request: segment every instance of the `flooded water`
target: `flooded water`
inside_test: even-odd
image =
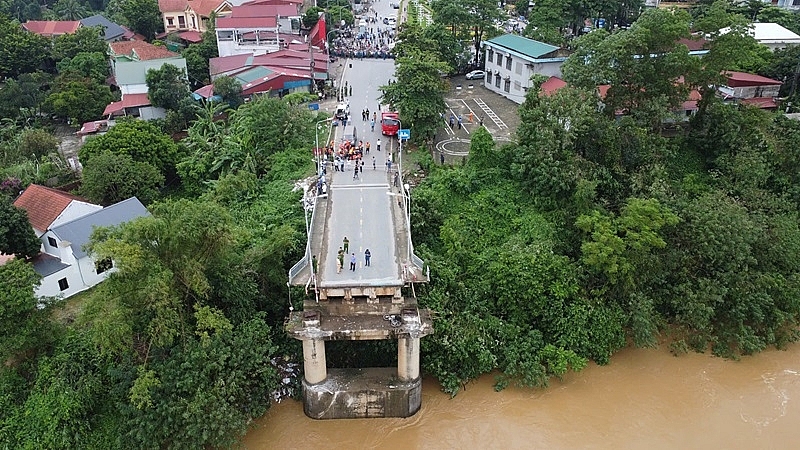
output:
[[[800,448],[800,345],[793,345],[786,351],[773,350],[737,361],[729,361],[707,355],[690,354],[675,358],[665,349],[627,349],[615,355],[610,365],[602,367],[591,364],[582,372],[570,375],[562,382],[554,380],[549,388],[536,390],[513,388],[497,393],[492,390],[493,376],[487,376],[469,385],[453,399],[441,392],[433,379],[424,379],[422,410],[409,419],[383,419],[316,421],[304,416],[301,403],[291,400],[273,407],[244,438],[246,449],[351,449],[372,448],[395,449],[475,449],[480,448],[541,449],[789,449]]]

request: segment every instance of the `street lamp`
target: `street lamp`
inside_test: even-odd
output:
[[[330,117],[316,122],[315,127],[315,147],[314,151],[315,155],[315,159],[317,166],[317,170],[318,176],[322,176],[322,170],[320,154],[319,150],[318,135],[321,122],[322,123],[330,121],[334,118]]]

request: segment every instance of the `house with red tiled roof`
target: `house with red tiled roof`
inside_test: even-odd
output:
[[[52,188],[32,184],[14,201],[14,205],[27,211],[30,222],[37,236],[40,237],[50,228],[69,221],[103,207],[89,203],[86,199]]]
[[[164,24],[165,33],[193,31],[199,33],[206,32],[211,15],[214,14],[219,17],[229,15],[231,6],[230,1],[224,0],[158,0],[159,9],[161,13]]]
[[[718,87],[717,93],[725,102],[734,102],[751,105],[763,109],[777,109],[776,99],[779,95],[779,93],[782,82],[758,75],[741,72],[728,71],[724,73],[726,80],[726,84]]]
[[[34,268],[42,278],[40,285],[35,289],[38,298],[58,297],[65,298],[89,288],[103,281],[113,269],[113,262],[109,260],[98,261],[87,251],[86,247],[95,228],[101,226],[115,226],[139,217],[150,215],[143,205],[134,197],[104,208],[99,205],[95,205],[77,196],[55,189],[32,184],[15,200],[14,205],[26,211],[33,229],[41,241],[41,253],[32,260]]]
[[[62,35],[75,33],[81,26],[81,21],[30,21],[30,20],[23,24],[22,25],[23,29],[36,34],[47,37],[54,37]]]
[[[128,115],[148,119],[165,117],[165,111],[161,108],[152,107],[147,96],[146,74],[148,70],[159,69],[167,63],[186,71],[186,61],[180,54],[173,52],[162,46],[158,46],[142,41],[123,41],[110,43],[109,48],[113,82],[120,90],[122,97],[120,101],[109,104],[103,115],[109,117],[120,115]]]
[[[217,18],[215,26],[217,37],[218,52],[220,56],[227,56],[241,54],[253,54],[257,55],[274,52],[286,47],[291,43],[306,44],[306,40],[300,37],[300,31],[301,17],[298,5],[292,3],[270,4],[265,4],[261,2],[248,2],[231,8],[230,16]]]

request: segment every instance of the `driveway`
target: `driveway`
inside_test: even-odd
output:
[[[434,156],[438,162],[440,154],[444,154],[448,163],[460,162],[468,153],[471,134],[483,124],[498,144],[515,140],[515,133],[520,123],[518,109],[520,105],[484,87],[484,80],[468,80],[462,75],[449,79],[451,88],[445,99],[448,110],[443,118],[442,125],[436,136],[436,152]],[[455,119],[452,129],[449,124],[451,114]],[[462,117],[462,127],[458,126],[458,117]]]

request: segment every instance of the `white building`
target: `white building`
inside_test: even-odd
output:
[[[561,48],[513,34],[506,34],[483,42],[485,53],[485,69],[486,73],[485,86],[489,89],[517,103],[523,103],[527,91],[531,84],[531,76],[536,74],[561,77],[561,66],[567,57],[560,54]]]
[[[303,38],[299,37],[301,20],[297,4],[277,4],[267,1],[255,1],[232,7],[230,16],[217,18],[215,28],[217,37],[218,53],[220,57],[244,54],[262,55],[268,53],[277,52],[292,43],[306,44]]]
[[[750,27],[749,34],[754,37],[756,41],[766,46],[772,51],[794,45],[800,45],[800,36],[793,32],[776,23],[753,23]],[[724,34],[729,32],[731,28],[727,27],[720,30],[720,34]]]
[[[797,10],[800,9],[800,0],[777,0],[777,2],[776,6],[784,8]]]
[[[15,206],[26,210],[32,227],[41,241],[41,253],[33,259],[34,269],[43,278],[35,293],[39,298],[50,297],[66,298],[94,286],[105,279],[113,269],[113,261],[97,261],[92,255],[87,253],[85,246],[89,243],[91,234],[96,227],[115,226],[136,218],[149,215],[144,206],[134,197],[104,208],[87,202],[79,197],[64,192],[38,185],[31,185],[14,202]]]

